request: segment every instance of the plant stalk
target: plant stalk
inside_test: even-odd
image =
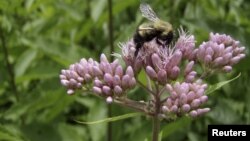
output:
[[[114,47],[113,43],[114,45],[113,36],[113,23],[112,8],[112,0],[108,0],[108,9],[109,25],[109,41],[110,49],[110,53],[111,55],[114,51]],[[108,123],[107,132],[107,141],[112,141],[112,123],[110,122]],[[112,105],[108,105],[108,117],[112,117]],[[111,62],[112,61],[114,60],[114,56],[112,54],[110,57]]]
[[[152,134],[152,141],[158,141],[158,139],[160,128],[160,121],[158,115],[160,112],[161,103],[160,96],[159,86],[156,82],[155,85],[156,92],[154,96],[155,104],[155,111],[152,121],[153,125]]]
[[[160,121],[157,115],[156,114],[153,118],[153,127],[152,131],[153,129],[152,134],[152,141],[158,141],[158,139],[160,128]]]
[[[7,67],[7,71],[10,79],[9,82],[10,80],[10,86],[12,90],[15,95],[16,101],[19,101],[19,96],[17,90],[17,88],[15,80],[15,75],[12,64],[11,63],[9,60],[9,55],[8,48],[7,48],[5,36],[3,31],[0,27],[0,35],[1,45],[3,49],[4,59]]]

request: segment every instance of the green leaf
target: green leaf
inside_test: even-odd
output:
[[[91,7],[92,11],[91,12],[91,16],[94,21],[97,21],[101,14],[102,14],[106,4],[106,0],[100,0],[96,1],[93,1],[93,3],[91,3]]]
[[[27,10],[30,9],[34,1],[35,0],[28,0],[27,2],[26,0],[25,6]]]
[[[163,128],[161,132],[163,133],[162,136],[162,138],[164,138],[168,136],[179,129],[184,127],[191,123],[191,119],[187,117],[183,117],[173,122],[169,123],[165,126]]]
[[[221,82],[215,84],[210,86],[206,92],[206,95],[210,94],[217,90],[223,86],[235,80],[240,77],[241,73],[240,72],[237,76],[229,80]]]
[[[162,136],[163,132],[161,131],[158,136],[158,141],[161,141],[162,140]]]
[[[100,120],[96,121],[88,122],[84,122],[75,120],[77,123],[90,125],[93,124],[103,123],[112,122],[125,119],[133,117],[143,115],[140,113],[128,113],[130,114],[120,115],[122,116],[117,116],[113,117]]]
[[[0,140],[3,141],[24,141],[24,140],[16,130],[15,127],[13,130],[13,127],[7,126],[5,127],[1,125],[0,128]]]
[[[81,126],[76,126],[64,123],[60,123],[57,128],[59,129],[57,130],[61,137],[61,141],[71,141],[69,140],[76,141],[84,141],[89,140],[88,137],[88,133],[86,129]]]
[[[37,50],[31,49],[26,50],[24,53],[23,52],[17,60],[17,64],[15,66],[15,73],[18,78],[20,76],[23,75],[30,65],[35,58],[37,54]]]

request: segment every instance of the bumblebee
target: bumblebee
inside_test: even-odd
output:
[[[173,28],[171,24],[167,22],[160,20],[152,9],[148,4],[143,3],[141,4],[140,5],[140,10],[142,14],[143,17],[147,18],[147,19],[152,22],[142,24],[137,28],[136,32],[133,37],[134,43],[135,41],[136,47],[135,56],[137,56],[138,52],[145,42],[151,41],[152,39],[156,38],[157,43],[161,44],[162,45],[166,45],[170,44],[173,39]]]

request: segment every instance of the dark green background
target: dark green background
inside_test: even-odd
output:
[[[106,123],[87,126],[72,122],[73,117],[86,121],[98,120],[107,117],[107,104],[102,100],[95,97],[78,94],[73,96],[68,96],[64,87],[60,85],[58,76],[61,69],[66,68],[72,63],[76,62],[83,57],[87,58],[91,57],[99,60],[99,55],[103,52],[109,57],[108,22],[108,8],[107,0],[0,0],[0,32],[1,38],[0,65],[0,140],[9,141],[104,141],[106,137]],[[161,19],[171,22],[176,29],[182,26],[195,36],[197,41],[196,46],[208,39],[209,32],[226,33],[239,40],[246,49],[247,55],[250,44],[250,0],[158,0],[148,2]],[[211,112],[202,117],[192,120],[183,118],[167,125],[164,121],[161,126],[163,130],[163,140],[174,141],[196,141],[207,140],[207,124],[250,124],[250,106],[249,55],[241,63],[235,66],[231,74],[220,74],[211,78],[209,83],[214,83],[232,78],[241,72],[241,77],[210,95],[207,106],[211,108]],[[137,26],[144,20],[138,9],[140,0],[113,0],[113,21],[114,43],[116,52],[120,52],[117,43],[126,41],[131,38]],[[144,141],[151,133],[151,120],[142,116],[113,123],[113,141]],[[136,99],[146,98],[146,93],[142,89],[137,88],[128,95]],[[113,116],[129,113],[133,111],[114,104],[113,109]],[[13,68],[7,68],[3,44],[3,39],[8,52],[8,59]],[[15,85],[11,85],[11,78],[14,78]],[[14,75],[10,75],[10,70],[14,71]],[[15,100],[18,94],[19,100]]]

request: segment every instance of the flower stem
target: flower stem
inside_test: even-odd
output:
[[[153,127],[152,131],[153,129],[152,134],[152,141],[158,141],[159,132],[160,128],[160,121],[157,115],[156,114],[153,118]]]
[[[128,107],[133,109],[139,112],[146,113],[150,115],[152,115],[152,113],[148,113],[146,110],[146,105],[147,107],[146,103],[143,103],[136,101],[126,98],[127,99],[115,99],[115,100],[114,102],[125,107]]]
[[[108,2],[108,9],[109,25],[109,36],[110,52],[112,54],[114,51],[114,47],[113,43],[114,45],[113,36],[113,17],[112,0],[107,0]],[[107,132],[107,139],[108,141],[112,141],[112,123],[110,122],[108,123]],[[108,117],[112,117],[112,106],[110,105],[108,105]],[[114,60],[114,56],[111,55],[111,61],[113,61]]]
[[[13,69],[13,65],[11,63],[9,59],[9,55],[8,48],[7,48],[5,36],[3,31],[0,27],[0,35],[1,45],[3,49],[3,54],[4,58],[7,68],[7,70],[9,77],[10,86],[12,90],[15,95],[16,101],[19,101],[19,97],[16,84],[15,79],[15,74]]]
[[[158,115],[160,112],[161,102],[160,98],[160,94],[159,87],[157,83],[155,83],[156,92],[154,96],[155,102],[155,111],[152,121],[153,122],[152,141],[158,141],[158,139],[160,128],[160,121]]]

